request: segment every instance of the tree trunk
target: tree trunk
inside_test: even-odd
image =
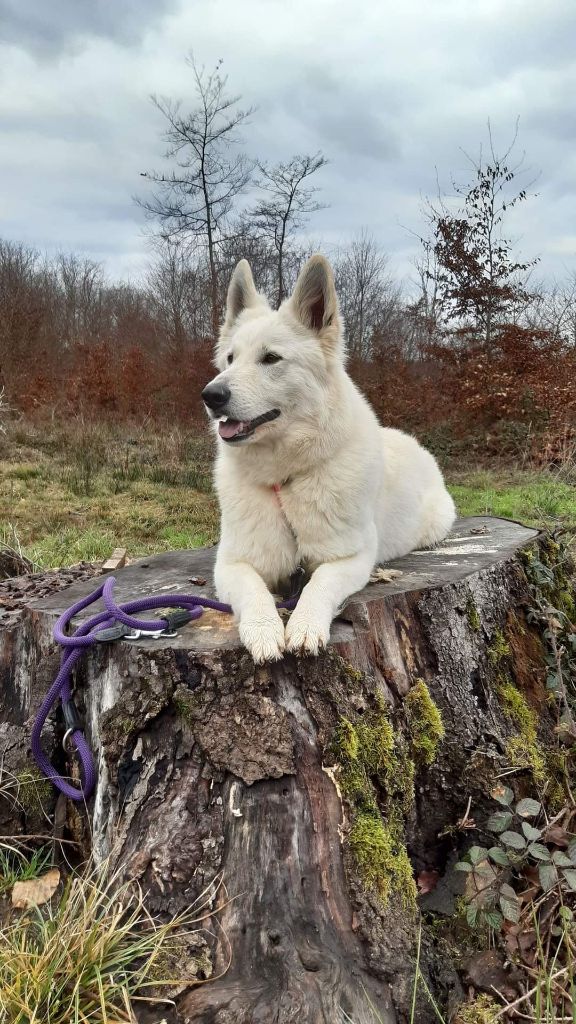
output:
[[[285,658],[280,664],[256,668],[240,645],[232,618],[212,611],[180,631],[176,639],[143,639],[100,648],[89,654],[77,676],[77,703],[83,703],[87,734],[98,761],[98,788],[88,812],[96,857],[111,856],[146,887],[151,912],[175,913],[209,886],[216,916],[203,942],[207,984],[183,989],[165,1020],[209,1024],[374,1024],[410,1018],[420,903],[433,913],[452,914],[457,893],[452,867],[467,833],[457,827],[469,807],[480,816],[490,805],[489,791],[503,769],[518,792],[530,792],[533,772],[529,748],[510,744],[519,731],[503,693],[511,685],[538,715],[541,750],[551,738],[555,721],[546,701],[543,641],[524,613],[532,598],[524,564],[540,543],[535,532],[502,519],[461,519],[450,538],[435,550],[415,552],[391,565],[401,574],[390,581],[373,583],[350,600],[333,627],[329,650],[318,659]],[[85,581],[24,607],[0,635],[0,662],[4,675],[3,726],[21,763],[30,721],[56,665],[49,639],[55,616],[95,586]],[[159,554],[118,571],[116,593],[119,600],[177,590],[210,596],[213,550]],[[450,956],[443,954],[425,920],[420,968],[444,1008],[461,998],[460,982]],[[439,873],[435,890],[418,900],[415,881]],[[417,1019],[433,1020],[432,1007],[418,998]],[[24,818],[12,821],[12,828],[29,827]],[[46,745],[63,731],[56,723]]]

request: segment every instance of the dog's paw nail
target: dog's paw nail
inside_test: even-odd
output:
[[[285,646],[284,635],[284,626],[279,617],[277,621],[263,622],[245,622],[240,624],[239,633],[243,644],[247,648],[256,664],[263,664],[267,662],[280,660],[283,656]]]
[[[305,656],[316,656],[326,647],[329,636],[329,632],[321,627],[315,626],[305,622],[300,623],[295,623],[291,629],[289,622],[286,632],[286,647],[289,652]]]

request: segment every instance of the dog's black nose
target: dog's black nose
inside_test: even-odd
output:
[[[202,392],[202,397],[205,404],[213,411],[218,411],[224,408],[230,399],[231,395],[230,389],[225,384],[208,384]]]

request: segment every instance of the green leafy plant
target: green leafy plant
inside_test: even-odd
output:
[[[528,556],[526,562],[526,571],[530,586],[532,603],[527,612],[527,621],[537,626],[546,645],[545,661],[547,668],[546,686],[561,708],[560,730],[576,740],[576,725],[574,717],[576,710],[576,606],[572,574],[574,568],[571,555],[563,544],[552,538],[539,557],[533,553]]]
[[[512,882],[518,883],[530,868],[535,869],[539,888],[545,893],[556,887],[560,893],[576,893],[576,837],[563,849],[556,847],[546,826],[538,827],[535,823],[542,813],[542,803],[531,798],[524,798],[514,804],[514,792],[509,787],[498,787],[492,794],[501,808],[493,813],[486,823],[486,830],[495,837],[492,846],[472,846],[463,860],[457,863],[456,869],[466,873],[466,918],[471,927],[486,926],[499,931],[504,921],[518,924],[522,909],[522,902]],[[529,882],[534,887],[534,877]]]

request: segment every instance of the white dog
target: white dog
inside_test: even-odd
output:
[[[216,558],[215,581],[219,598],[231,604],[239,624],[240,637],[256,663],[280,659],[285,651],[315,655],[327,644],[332,620],[349,596],[366,585],[375,564],[436,543],[447,535],[455,519],[455,508],[434,457],[407,434],[380,426],[373,411],[345,371],[341,323],[331,267],[321,255],[315,255],[304,266],[291,297],[275,312],[256,290],[249,265],[244,259],[236,267],[229,287],[225,320],[218,343],[215,362],[220,372],[203,391],[204,401],[220,435],[215,479],[222,513],[221,538]],[[286,627],[277,611],[273,592],[301,565],[311,574]]]

